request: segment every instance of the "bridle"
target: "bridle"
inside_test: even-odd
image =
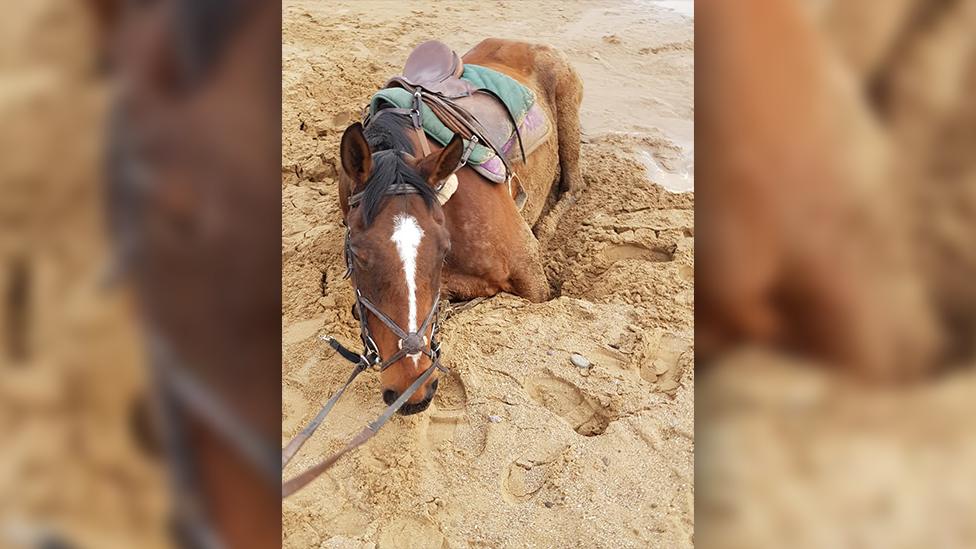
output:
[[[281,463],[283,469],[324,420],[340,397],[360,373],[370,368],[382,372],[405,357],[423,354],[431,359],[431,364],[377,419],[370,423],[341,449],[282,484],[282,498],[286,497],[301,489],[329,469],[344,455],[368,441],[426,382],[436,370],[447,371],[440,363],[440,344],[437,340],[439,325],[439,288],[434,294],[434,302],[417,331],[411,332],[405,330],[364,295],[354,282],[355,305],[360,324],[360,337],[365,350],[358,354],[350,350],[329,335],[322,338],[345,359],[354,364],[352,372],[346,382],[327,402],[311,422],[288,443],[282,451]],[[367,312],[372,314],[399,338],[397,351],[384,359],[370,333],[366,316]],[[355,271],[350,241],[350,230],[347,225],[345,236],[344,251],[347,269],[344,278],[350,278]],[[388,196],[400,196],[421,193],[410,184],[390,185],[384,194]],[[362,191],[349,197],[349,207],[356,207],[363,197]],[[394,151],[380,151],[372,154],[400,154]],[[432,331],[428,342],[426,334],[428,329]]]

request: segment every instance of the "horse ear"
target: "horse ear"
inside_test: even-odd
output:
[[[361,123],[357,122],[345,130],[341,140],[340,153],[342,168],[347,175],[359,184],[365,183],[371,171],[371,154],[368,143],[363,133],[363,127]]]
[[[457,134],[451,140],[437,155],[430,155],[423,160],[420,164],[419,169],[422,174],[426,174],[426,178],[428,183],[433,186],[438,185],[456,171],[464,149],[463,139]]]

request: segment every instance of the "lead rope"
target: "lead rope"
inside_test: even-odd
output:
[[[341,457],[365,443],[376,434],[379,430],[433,374],[434,370],[441,367],[436,359],[433,364],[419,377],[412,383],[410,387],[375,420],[365,427],[340,450],[282,484],[282,498],[288,497],[310,483],[334,465]]]
[[[433,374],[434,370],[447,371],[439,362],[440,346],[436,339],[439,322],[439,301],[436,300],[418,332],[406,333],[362,295],[356,288],[357,307],[360,312],[361,336],[364,342],[372,340],[365,322],[364,305],[401,338],[401,349],[380,364],[378,351],[370,358],[371,350],[367,348],[363,354],[356,354],[330,336],[321,337],[344,358],[354,364],[354,368],[346,382],[326,403],[313,420],[282,449],[282,470],[318,428],[347,388],[351,385],[357,376],[371,366],[377,367],[381,371],[398,361],[412,351],[419,351],[431,358],[432,364],[408,388],[394,403],[390,404],[378,418],[369,424],[340,450],[282,484],[282,499],[307,485],[331,467],[343,456],[368,441],[416,392]],[[405,340],[415,342],[421,333],[426,333],[428,327],[432,328],[429,349],[413,349],[403,345]]]

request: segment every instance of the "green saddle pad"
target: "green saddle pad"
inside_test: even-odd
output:
[[[476,88],[489,90],[499,97],[519,125],[535,101],[533,92],[509,76],[488,68],[476,65],[465,64],[461,78],[470,81]],[[411,109],[413,97],[410,92],[398,87],[379,90],[371,99],[369,107],[370,114],[374,114],[386,104],[399,108]],[[430,108],[422,104],[422,125],[427,135],[443,146],[447,145],[455,134],[440,121]],[[489,160],[494,156],[494,152],[488,147],[479,144],[474,147],[468,161],[471,165],[479,165]]]

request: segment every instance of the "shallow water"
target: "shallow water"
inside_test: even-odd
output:
[[[694,181],[690,159],[679,171],[668,170],[655,159],[652,153],[646,150],[639,150],[636,155],[637,159],[645,166],[647,176],[649,180],[661,186],[671,192],[675,193],[694,192]]]
[[[647,3],[669,9],[689,18],[694,18],[694,4],[693,0],[645,0]]]

